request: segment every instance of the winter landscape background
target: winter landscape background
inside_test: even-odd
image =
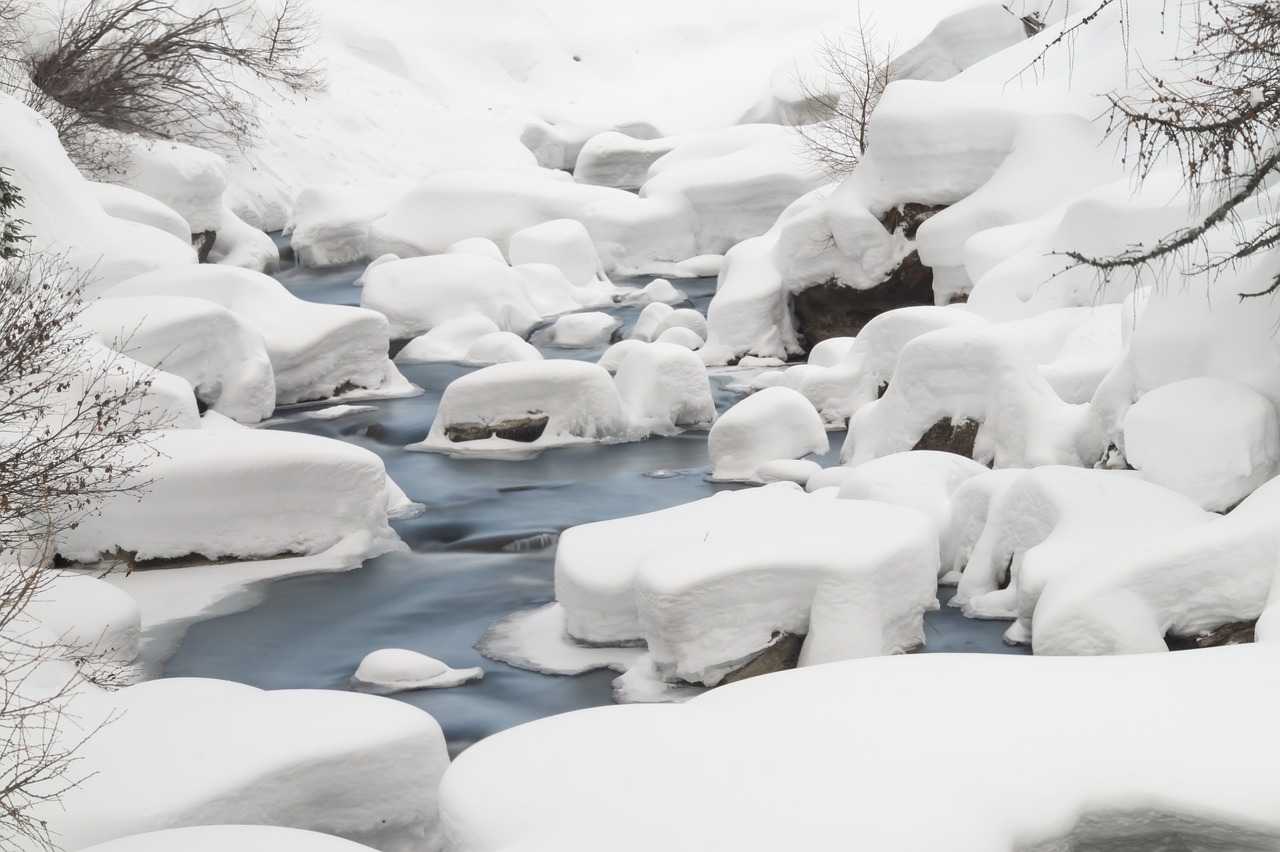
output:
[[[925,0],[894,2],[443,0],[0,0],[0,849],[78,852],[686,850],[1280,850],[1280,585],[1280,369],[1276,193],[1280,7],[1269,0]]]

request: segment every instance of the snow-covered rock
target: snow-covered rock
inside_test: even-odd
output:
[[[536,361],[543,360],[543,356],[537,348],[511,332],[500,331],[483,335],[468,347],[465,354],[461,360],[465,363],[479,365],[487,365],[517,361]]]
[[[279,250],[270,236],[261,230],[248,224],[227,207],[224,212],[222,224],[208,254],[208,262],[269,273],[274,272],[279,265],[280,257]]]
[[[579,221],[572,219],[557,219],[530,226],[510,235],[508,257],[512,266],[530,263],[547,263],[560,269],[572,285],[579,287],[606,280],[597,253],[586,228]]]
[[[22,617],[33,619],[57,639],[58,644],[66,648],[72,656],[126,663],[131,662],[138,654],[141,626],[141,614],[137,602],[126,593],[92,576],[51,571],[51,577],[40,585],[22,611]],[[9,570],[12,566],[0,566],[0,572]]]
[[[612,315],[600,312],[586,312],[570,314],[560,317],[550,327],[535,334],[534,342],[540,345],[570,348],[588,348],[606,344],[615,330],[623,323]]]
[[[92,195],[108,214],[117,218],[148,225],[170,234],[185,243],[191,241],[192,229],[185,219],[173,209],[157,199],[130,187],[112,184],[89,182],[88,187]]]
[[[395,356],[396,363],[412,364],[445,361],[464,361],[472,345],[486,336],[501,331],[492,319],[482,314],[469,314],[453,319],[447,320],[433,327],[427,332],[410,340]]]
[[[1183,494],[1209,511],[1226,511],[1275,475],[1280,459],[1280,429],[1274,404],[1249,386],[1228,379],[1200,378],[1164,385],[1147,393],[1128,410],[1124,419],[1124,454],[1131,465],[1144,472],[1151,481]]]
[[[383,694],[422,689],[448,688],[481,679],[484,673],[482,668],[453,669],[443,662],[418,652],[405,649],[387,648],[372,652],[363,658],[351,680],[352,688],[362,691]]]
[[[261,335],[273,369],[277,405],[330,397],[348,386],[376,389],[398,377],[387,357],[387,325],[385,319],[371,310],[306,302],[291,295],[281,284],[258,271],[206,264],[179,270],[164,270],[137,276],[110,289],[103,297],[180,296],[202,299],[226,308]]]
[[[294,249],[298,263],[304,266],[333,266],[370,259],[369,230],[372,223],[386,214],[393,204],[410,189],[411,184],[402,180],[381,180],[352,185],[321,184],[309,186],[298,193],[284,231]]]
[[[715,407],[709,380],[700,359],[686,348],[659,342],[647,344],[632,341],[637,346],[618,363],[614,380],[622,401],[624,410],[632,426],[646,434],[672,434],[683,429],[709,426],[715,418]]]
[[[778,459],[795,459],[810,454],[823,454],[830,448],[827,434],[821,419],[811,404],[797,392],[784,388],[769,388],[748,397],[731,407],[713,426],[708,438],[711,474],[715,479],[734,480],[748,480],[763,463]]]
[[[458,378],[446,387],[435,419],[425,440],[407,448],[456,455],[530,455],[548,448],[586,442],[627,440],[630,436],[620,397],[610,374],[598,365],[564,360],[495,364]]]

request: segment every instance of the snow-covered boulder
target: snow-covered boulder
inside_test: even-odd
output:
[[[248,224],[227,207],[224,211],[223,221],[215,239],[208,252],[207,258],[208,262],[268,273],[274,272],[279,267],[280,253],[273,239],[265,232]]]
[[[362,691],[383,694],[422,689],[449,688],[483,678],[484,673],[482,668],[453,669],[439,660],[411,650],[394,648],[373,651],[363,658],[351,680],[352,688]]]
[[[602,312],[587,312],[570,314],[560,317],[547,329],[537,332],[534,336],[534,342],[540,345],[570,348],[589,348],[606,344],[615,330],[622,324],[620,319]]]
[[[821,419],[811,404],[800,393],[784,388],[768,388],[744,399],[733,406],[712,427],[708,440],[712,476],[717,479],[732,480],[748,480],[763,463],[778,459],[795,459],[810,454],[824,454],[829,448],[827,433]]]
[[[1033,639],[1033,618],[1043,591],[1068,575],[1088,569],[1089,565],[1126,546],[1149,546],[1154,542],[1173,533],[1209,523],[1214,517],[1186,498],[1130,472],[1048,466],[1024,472],[991,502],[984,530],[974,546],[952,602],[972,617],[1017,619],[1006,634],[1007,641],[1025,643]]]
[[[950,522],[940,536],[941,575],[940,582],[956,586],[987,524],[990,508],[999,495],[1003,494],[1024,473],[1023,469],[1007,468],[984,472],[962,481],[954,491],[949,504]]]
[[[481,256],[506,264],[507,260],[502,251],[495,242],[485,237],[472,237],[460,240],[452,244],[445,250],[444,254],[469,254]]]
[[[482,314],[471,314],[442,322],[427,332],[410,340],[396,355],[394,360],[398,363],[412,364],[445,361],[464,361],[472,345],[486,336],[501,331],[492,319]]]
[[[1124,449],[1129,464],[1145,473],[1150,480],[1183,494],[1209,511],[1226,511],[1275,475],[1280,459],[1280,429],[1274,404],[1249,386],[1228,379],[1200,378],[1164,385],[1147,393],[1128,410],[1124,419]]]
[[[573,219],[555,219],[525,228],[511,235],[508,250],[509,262],[514,266],[529,263],[547,263],[560,269],[572,285],[580,287],[606,280],[591,237],[581,222]]]
[[[197,399],[215,411],[244,423],[258,422],[270,416],[276,404],[276,386],[271,360],[260,332],[226,307],[204,299],[179,296],[151,295],[98,299],[83,307],[76,320],[108,348],[127,353],[133,359],[184,378],[191,384]]]
[[[217,154],[186,144],[168,141],[150,141],[132,137],[124,141],[131,147],[115,181],[155,198],[180,214],[189,225],[193,234],[221,230],[224,212],[223,194],[228,185],[227,162]]]
[[[88,187],[92,195],[108,214],[117,218],[144,224],[168,233],[185,243],[190,241],[193,233],[191,227],[183,217],[164,203],[144,193],[132,188],[113,184],[89,182]]]
[[[543,356],[537,348],[511,332],[499,331],[479,337],[468,349],[461,360],[465,363],[479,365],[487,365],[517,361],[543,361]]]
[[[645,341],[633,339],[624,339],[610,346],[604,352],[597,363],[611,373],[615,373],[619,366],[630,354],[643,348],[648,345]]]
[[[1280,795],[1267,772],[1240,771],[1241,752],[1262,768],[1280,763],[1280,735],[1274,723],[1280,686],[1268,673],[1280,665],[1280,648],[1254,645],[1157,656],[1137,655],[1090,660],[996,655],[913,655],[841,662],[763,677],[716,689],[685,704],[598,708],[552,717],[500,733],[467,749],[446,772],[439,800],[451,850],[641,851],[665,848],[732,849],[736,852],[843,848],[1004,852],[1080,848],[1267,849],[1280,837]],[[998,719],[1000,738],[1037,757],[1012,773],[1006,760],[936,761],[937,739],[923,734],[938,725],[937,695],[961,696],[945,709],[949,724],[966,731],[990,730]],[[771,802],[743,820],[707,819],[707,813],[731,813],[766,790]],[[1030,702],[1035,713],[1009,713],[1009,708]],[[560,783],[546,784],[547,766],[555,766]],[[665,815],[661,820],[635,818],[637,813]]]
[[[50,572],[49,578],[41,584],[23,608],[22,616],[33,620],[48,631],[72,656],[124,663],[130,662],[138,655],[141,626],[141,613],[137,602],[125,592],[95,577],[61,572]],[[10,570],[12,566],[0,566],[0,573]]]
[[[648,344],[632,341],[637,347],[623,358],[617,367],[614,379],[627,416],[633,427],[647,434],[673,434],[681,429],[707,427],[715,418],[715,407],[709,380],[700,359],[686,348],[659,342]]]
[[[172,558],[197,554],[210,559],[317,553],[350,536],[397,541],[387,522],[388,498],[386,471],[379,456],[351,444],[302,434],[236,428],[172,429],[160,433],[149,443],[154,455],[139,474],[148,483],[141,499],[124,493],[106,498],[99,513],[85,517],[76,528],[61,533],[57,551],[71,560],[90,561],[119,550],[143,560]]]
[[[638,340],[644,342],[651,342],[657,337],[658,328],[667,317],[674,313],[675,309],[669,305],[661,302],[655,302],[648,305],[641,311],[628,335],[628,339]]]
[[[527,455],[544,449],[576,443],[627,440],[630,435],[619,394],[609,373],[598,365],[566,360],[500,363],[460,377],[446,387],[427,439],[407,448],[456,455]]]
[[[626,189],[639,189],[645,181],[653,163],[676,147],[681,140],[678,136],[654,139],[640,139],[610,130],[596,135],[587,140],[578,154],[574,170],[574,179],[580,183]]]
[[[327,398],[348,387],[381,388],[395,371],[387,357],[388,333],[385,319],[371,310],[306,302],[291,295],[280,283],[261,273],[250,270],[208,264],[177,270],[164,270],[137,276],[110,289],[103,297],[180,296],[203,299],[228,309],[260,334],[273,368],[277,405]]]
[[[289,238],[299,264],[305,266],[334,266],[369,259],[369,230],[372,223],[386,214],[393,204],[412,187],[409,183],[397,180],[368,181],[357,185],[318,184],[306,187],[298,194],[283,233]]]
[[[536,324],[542,314],[530,304],[522,277],[504,264],[483,256],[459,253],[426,257],[410,257],[375,266],[365,273],[360,305],[386,316],[392,339],[412,338],[421,335],[449,321],[474,316],[488,317],[499,329],[524,335]]]
[[[64,847],[78,849],[135,834],[187,826],[263,823],[332,834],[388,852],[440,848],[436,792],[448,758],[441,729],[432,717],[409,704],[333,690],[264,691],[240,684],[204,679],[162,679],[75,701],[76,712],[90,731],[96,721],[111,719],[84,742],[76,755],[98,771],[66,790],[59,800],[42,804],[37,812]]]

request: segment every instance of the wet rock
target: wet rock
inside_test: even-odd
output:
[[[954,453],[969,458],[973,458],[975,442],[980,423],[969,419],[964,419],[958,424],[949,418],[944,418],[926,430],[912,450],[930,450]]]
[[[1165,637],[1165,641],[1170,650],[1183,650],[1251,643],[1255,642],[1255,630],[1257,619],[1229,623],[1221,626],[1209,633],[1192,636],[1177,636],[1171,633]]]
[[[192,234],[192,244],[197,252],[198,262],[202,264],[208,262],[208,258],[213,247],[216,241],[216,231],[211,230],[207,230],[202,232]]]
[[[796,634],[775,633],[772,643],[758,655],[739,668],[725,675],[720,682],[721,686],[764,674],[791,669],[797,666],[804,638]]]
[[[891,209],[881,217],[881,223],[890,234],[901,229],[907,239],[915,239],[919,227],[932,216],[945,209],[947,205],[928,205],[916,203],[908,203]]]
[[[532,443],[542,436],[549,421],[547,416],[503,420],[495,423],[458,423],[450,424],[445,427],[445,435],[451,441],[456,443],[480,440],[496,437],[519,442]]]

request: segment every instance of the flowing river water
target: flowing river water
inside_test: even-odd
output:
[[[193,625],[163,671],[166,677],[215,677],[267,688],[344,688],[365,654],[381,648],[408,648],[436,657],[456,668],[483,666],[484,680],[452,689],[413,691],[393,696],[427,710],[440,722],[454,754],[486,735],[544,716],[609,703],[614,672],[604,671],[573,677],[537,674],[484,659],[473,647],[489,624],[514,612],[553,601],[554,535],[572,525],[663,509],[738,486],[706,482],[706,432],[696,432],[626,444],[557,449],[525,461],[460,460],[402,449],[427,434],[446,384],[474,368],[449,363],[400,367],[407,378],[425,390],[421,396],[367,403],[375,409],[331,420],[299,420],[274,426],[349,441],[379,454],[396,483],[427,510],[418,518],[393,523],[411,550],[375,558],[353,572],[295,577],[272,583],[263,602],[246,611]],[[970,621],[946,606],[926,617],[927,652],[967,651],[1025,653],[1000,641],[1006,623]],[[364,265],[315,270],[285,262],[276,277],[299,298],[337,304],[358,305],[360,290],[352,285]],[[704,315],[715,286],[714,278],[674,282]],[[589,349],[542,348],[545,357],[598,360],[605,346]],[[729,389],[733,376],[713,376],[717,408],[722,412],[740,396]],[[621,306],[607,309],[631,327],[641,308]],[[830,452],[817,461],[835,465],[844,432],[833,432]],[[278,412],[286,418],[300,409]]]

